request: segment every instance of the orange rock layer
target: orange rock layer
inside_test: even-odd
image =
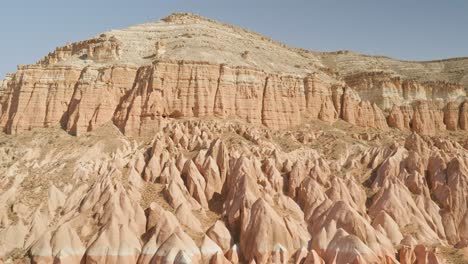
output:
[[[38,127],[49,127],[59,124],[71,134],[78,134],[89,131],[111,120],[126,134],[140,135],[154,131],[164,117],[204,117],[239,118],[254,124],[262,124],[271,128],[286,128],[295,126],[305,122],[310,118],[317,118],[332,123],[339,118],[357,126],[385,129],[389,126],[401,129],[408,129],[424,134],[434,134],[441,130],[468,129],[467,102],[460,104],[452,102],[444,106],[433,102],[421,102],[408,106],[394,106],[387,119],[382,110],[374,102],[361,100],[357,92],[344,84],[331,83],[314,74],[303,78],[295,76],[272,74],[256,69],[199,62],[181,61],[156,61],[150,66],[139,67],[123,66],[102,67],[90,66],[82,68],[59,66],[23,66],[3,84],[3,88],[0,92],[0,126],[8,133],[12,134]]]

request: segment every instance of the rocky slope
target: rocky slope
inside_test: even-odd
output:
[[[430,62],[406,62],[345,52],[323,53],[291,48],[248,31],[190,14],[174,14],[160,21],[107,32],[91,39],[58,48],[36,64],[20,66],[0,84],[0,126],[4,131],[0,138],[0,262],[67,263],[464,263],[468,253],[468,64],[464,58]]]
[[[363,56],[347,52],[319,53],[290,48],[254,33],[190,14],[174,14],[161,21],[137,26],[122,30],[113,30],[91,39],[58,48],[35,65],[19,66],[18,72],[10,76],[3,82],[0,97],[0,127],[12,134],[39,127],[49,127],[60,123],[69,133],[76,134],[89,131],[111,120],[126,134],[152,133],[162,117],[233,117],[274,128],[292,127],[303,123],[311,117],[331,122],[341,119],[360,126],[384,129],[388,126],[430,135],[446,130],[468,129],[467,120],[466,92],[468,85],[465,59],[430,62],[399,62],[387,58]]]

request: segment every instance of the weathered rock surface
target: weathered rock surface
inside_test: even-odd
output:
[[[99,262],[126,263],[237,263],[244,262],[267,263],[284,263],[290,261],[314,263],[411,263],[418,261],[438,263],[451,256],[432,248],[436,244],[461,247],[468,238],[467,227],[468,151],[453,138],[422,137],[415,133],[405,137],[392,132],[377,142],[371,134],[365,139],[357,139],[346,131],[302,128],[294,131],[287,147],[275,139],[285,138],[292,132],[273,130],[245,123],[218,121],[173,121],[155,133],[152,143],[132,142],[111,124],[99,128],[85,137],[73,137],[58,129],[49,128],[43,131],[27,132],[0,140],[1,161],[0,230],[2,259],[10,260],[29,255],[34,262],[94,263]],[[312,132],[316,142],[323,142],[319,153],[310,143],[301,143],[304,134]],[[347,149],[338,159],[330,156],[337,147]],[[46,148],[40,146],[52,139],[54,143]],[[73,147],[62,149],[64,143]]]

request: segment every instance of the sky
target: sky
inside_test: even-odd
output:
[[[165,0],[81,0],[77,1],[61,0],[17,0],[2,2],[0,9],[0,79],[8,72],[15,72],[17,64],[32,64],[57,47],[94,36],[106,31],[157,20],[175,12],[190,12],[254,31],[291,46],[320,51],[349,50],[367,54],[382,55],[404,60],[427,60],[468,56],[468,0],[287,0]]]

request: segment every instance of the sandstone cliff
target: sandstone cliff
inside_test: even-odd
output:
[[[385,129],[389,126],[401,129],[409,129],[419,133],[432,134],[445,130],[466,130],[466,105],[459,98],[452,101],[428,100],[424,96],[418,100],[410,100],[410,104],[400,103],[394,97],[390,100],[393,106],[386,117],[384,112],[377,104],[382,101],[372,98],[368,102],[361,99],[362,90],[352,88],[340,82],[332,82],[319,74],[311,74],[304,77],[269,73],[254,68],[229,66],[204,62],[159,60],[148,66],[137,67],[131,66],[88,66],[82,69],[71,66],[22,66],[4,85],[0,99],[1,111],[0,124],[7,133],[16,133],[34,128],[55,126],[61,124],[64,129],[75,135],[83,132],[90,131],[107,122],[112,121],[124,132],[135,135],[150,132],[165,118],[199,117],[238,118],[254,124],[261,124],[275,129],[293,127],[313,119],[319,119],[332,123],[340,118],[352,124],[369,128]],[[455,86],[459,94],[459,86]]]
[[[304,77],[268,73],[253,68],[237,67],[201,62],[177,61],[155,61],[152,65],[136,68],[127,66],[97,67],[89,66],[79,70],[73,67],[57,66],[50,67],[36,66],[21,67],[9,83],[2,98],[2,112],[1,123],[7,133],[17,133],[34,128],[53,126],[60,123],[69,133],[76,134],[92,130],[98,126],[112,120],[123,132],[137,135],[154,127],[159,118],[202,117],[237,118],[255,124],[261,124],[273,128],[286,128],[296,126],[311,118],[332,122],[341,117],[351,123],[366,127],[383,128],[387,127],[383,113],[379,108],[369,102],[361,101],[358,95],[349,88],[324,82],[317,74]],[[366,117],[358,120],[357,115]]]

